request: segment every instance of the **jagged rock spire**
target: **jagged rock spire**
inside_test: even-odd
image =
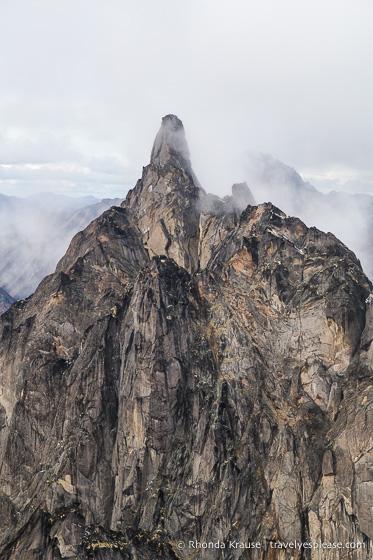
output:
[[[162,120],[161,127],[156,137],[151,154],[151,160],[149,165],[143,169],[143,174],[133,190],[129,191],[123,206],[131,209],[144,236],[144,242],[151,256],[164,255],[171,257],[181,266],[191,272],[198,269],[198,247],[200,206],[199,201],[203,192],[192,170],[189,152],[185,137],[182,121],[176,115],[167,115]]]
[[[131,209],[143,234],[143,239],[151,257],[157,255],[165,255],[172,258],[181,266],[190,272],[194,272],[205,266],[211,255],[210,249],[205,250],[205,246],[212,247],[209,231],[219,230],[218,239],[221,240],[236,225],[239,215],[249,204],[254,205],[255,201],[247,183],[235,183],[232,188],[232,195],[223,200],[214,195],[207,195],[200,185],[192,169],[189,151],[182,121],[175,115],[170,114],[163,117],[160,129],[156,136],[152,150],[150,164],[144,168],[142,177],[128,194],[123,206]],[[206,225],[208,231],[203,231]],[[216,221],[220,222],[217,228]]]
[[[186,140],[182,121],[176,116],[171,114],[163,117],[161,127],[155,139],[151,155],[151,164],[161,169],[167,167],[181,167],[185,169],[191,170],[190,154]]]

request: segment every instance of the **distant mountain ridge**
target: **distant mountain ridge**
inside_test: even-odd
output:
[[[71,197],[64,195],[51,192],[40,192],[24,197],[6,195],[0,192],[0,211],[4,210],[5,207],[16,209],[22,207],[32,207],[37,206],[40,210],[45,209],[49,211],[55,210],[62,211],[75,211],[85,206],[86,206],[98,203],[102,200],[93,196],[75,197]]]
[[[29,296],[45,276],[53,272],[57,263],[67,249],[72,237],[111,206],[120,204],[123,199],[105,199],[100,201],[91,196],[76,198],[68,197],[51,193],[40,193],[24,198],[0,195],[0,287],[13,298],[21,299]],[[4,308],[9,307],[9,298],[4,300]]]
[[[1,314],[7,310],[15,300],[12,296],[9,295],[6,291],[1,288],[0,289],[0,314]]]

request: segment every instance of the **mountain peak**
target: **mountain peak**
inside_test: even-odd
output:
[[[155,139],[151,155],[151,164],[159,168],[163,168],[176,167],[190,170],[191,166],[189,149],[186,141],[184,129],[182,121],[175,115],[169,114],[162,118],[162,122],[161,127]]]
[[[158,167],[151,162],[121,208],[113,207],[75,236],[54,274],[47,276],[30,298],[14,304],[0,319],[0,559],[5,560],[115,560],[179,560],[194,557],[193,542],[226,543],[256,543],[252,554],[240,550],[220,554],[220,558],[285,559],[284,543],[308,541],[317,544],[309,554],[300,550],[293,557],[321,558],[320,540],[349,543],[345,557],[372,560],[373,540],[373,486],[371,437],[373,426],[373,317],[372,288],[354,254],[335,238],[286,215],[272,204],[250,205],[240,215],[239,205],[251,200],[246,183],[236,183],[227,199],[203,193],[186,167]],[[171,117],[164,120],[156,149],[181,163],[186,160],[170,144],[169,131],[183,132],[180,124]],[[197,550],[200,560],[216,558],[215,550]],[[324,557],[334,560],[338,557],[332,551]]]
[[[175,115],[171,114],[168,114],[162,118],[162,125],[160,126],[167,128],[171,127],[175,129],[183,129],[183,124],[181,120]]]
[[[189,152],[182,122],[177,116],[171,114],[164,117],[159,131],[155,139],[151,155],[150,165],[144,167],[142,177],[137,183],[134,189],[127,194],[126,200],[121,204],[125,207],[130,208],[144,237],[144,242],[151,255],[166,255],[172,258],[181,266],[190,271],[195,271],[198,267],[199,209],[199,202],[202,191],[192,169]]]

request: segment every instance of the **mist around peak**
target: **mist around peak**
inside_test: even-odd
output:
[[[277,160],[270,155],[254,151],[246,151],[241,160],[243,173],[258,203],[270,201],[289,215],[298,217],[304,221],[308,227],[314,226],[323,231],[332,233],[353,251],[360,260],[367,275],[373,278],[373,252],[370,240],[373,234],[373,196],[365,194],[354,194],[333,191],[326,194],[321,192],[308,182],[303,180],[300,174],[293,168]]]
[[[162,120],[162,124],[154,142],[151,154],[151,164],[162,169],[173,166],[176,167],[186,167],[190,172],[191,166],[189,149],[186,141],[184,129],[182,121],[175,115],[166,115]]]

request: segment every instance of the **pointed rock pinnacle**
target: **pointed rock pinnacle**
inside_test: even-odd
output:
[[[176,115],[168,115],[163,117],[161,127],[155,139],[151,155],[151,164],[161,169],[167,169],[171,167],[181,168],[187,170],[191,170],[190,154],[185,137],[184,128],[181,120]]]

